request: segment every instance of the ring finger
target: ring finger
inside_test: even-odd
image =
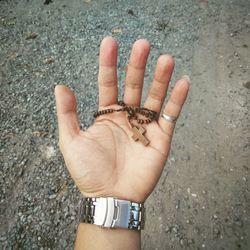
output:
[[[181,80],[177,81],[174,87],[171,95],[163,111],[163,114],[165,114],[165,117],[161,116],[159,119],[159,124],[162,129],[170,138],[171,139],[172,137],[175,125],[175,121],[173,120],[177,119],[180,113],[187,96],[189,88],[189,85],[190,79],[186,76],[181,79]]]
[[[173,58],[169,55],[163,55],[158,58],[157,65],[155,70],[153,82],[148,94],[148,96],[144,105],[144,107],[153,110],[157,112],[157,113],[160,112],[163,102],[165,98],[170,79],[173,71],[174,66],[174,62]]]

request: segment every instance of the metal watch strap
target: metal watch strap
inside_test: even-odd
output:
[[[125,200],[121,200],[116,198],[110,197],[99,197],[97,198],[87,198],[83,199],[81,206],[81,222],[85,223],[94,224],[102,227],[113,228],[125,228],[129,229],[140,230],[144,228],[145,214],[145,209],[143,203],[137,203]]]

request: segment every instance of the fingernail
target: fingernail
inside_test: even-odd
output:
[[[183,74],[182,79],[183,79],[187,80],[190,84],[190,77],[188,75],[184,75]]]

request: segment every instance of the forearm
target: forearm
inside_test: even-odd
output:
[[[100,250],[98,249],[106,250],[117,249],[121,250],[126,249],[133,250],[137,250],[141,249],[141,235],[140,231],[131,230],[125,229],[110,229],[102,228],[98,226],[89,224],[81,223],[78,227],[76,240],[75,245],[75,250]]]

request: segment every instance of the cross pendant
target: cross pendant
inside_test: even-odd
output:
[[[149,140],[142,134],[144,134],[146,130],[142,127],[139,127],[139,128],[135,126],[133,126],[132,129],[133,134],[132,138],[136,141],[138,140],[144,144],[146,147],[149,143]]]

